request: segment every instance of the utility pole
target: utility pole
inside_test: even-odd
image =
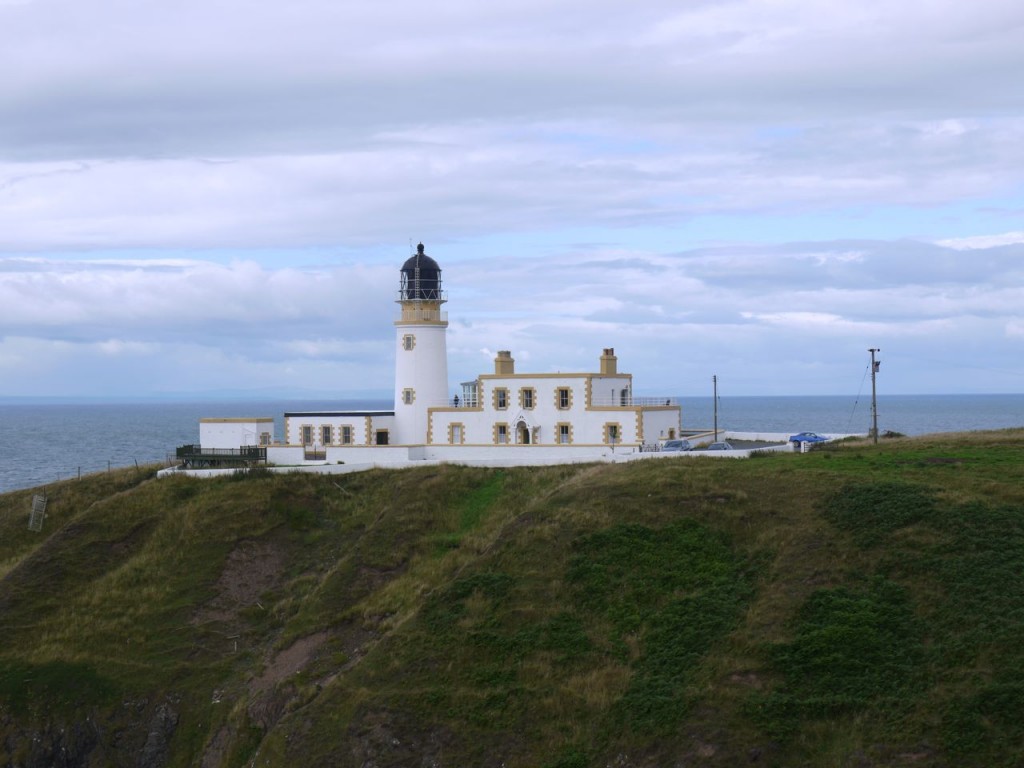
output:
[[[876,375],[880,367],[880,361],[876,361],[875,357],[875,353],[880,352],[880,348],[870,348],[869,351],[871,355],[871,371],[872,393],[872,427],[871,431],[874,443],[877,444],[879,436],[878,430],[877,413]]]
[[[714,416],[714,442],[718,442],[718,422],[717,417],[718,409],[717,386],[717,375],[713,375],[713,394]]]

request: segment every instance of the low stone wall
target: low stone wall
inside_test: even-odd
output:
[[[787,441],[791,433],[744,432],[732,430],[719,430],[719,440],[770,443],[764,447],[726,451],[708,451],[700,449],[713,441],[714,433],[695,436],[698,444],[695,450],[686,452],[643,452],[631,447],[585,446],[527,446],[519,445],[497,446],[331,446],[326,449],[326,460],[306,462],[302,446],[272,446],[268,448],[268,461],[273,472],[309,471],[327,474],[345,474],[378,468],[395,469],[451,463],[468,466],[496,467],[537,466],[598,462],[617,463],[641,460],[682,460],[702,457],[721,458],[747,458],[753,450],[792,451],[796,445]],[[157,476],[180,473],[198,477],[213,477],[232,474],[236,469],[172,469],[160,471]],[[831,440],[854,436],[845,435],[825,435]]]

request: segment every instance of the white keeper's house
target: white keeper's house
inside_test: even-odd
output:
[[[480,374],[455,390],[449,387],[446,341],[448,323],[440,267],[420,246],[401,268],[395,325],[395,383],[393,411],[359,410],[284,413],[284,435],[275,435],[273,418],[205,418],[200,420],[200,446],[192,446],[198,457],[265,447],[267,461],[280,464],[326,463],[422,459],[458,460],[528,451],[531,458],[559,459],[569,456],[597,456],[613,451],[639,451],[680,435],[682,410],[674,396],[636,398],[631,374],[619,372],[614,348],[605,348],[595,358],[595,370],[575,373],[518,373],[510,351],[498,351],[493,372]]]

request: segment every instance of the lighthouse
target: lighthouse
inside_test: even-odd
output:
[[[399,318],[395,321],[396,343],[394,426],[396,433],[394,442],[407,445],[428,443],[428,408],[448,405],[447,351],[446,347],[447,313],[440,309],[447,299],[442,287],[440,266],[424,250],[424,245],[420,243],[415,254],[404,263],[400,272],[400,284],[397,302],[400,307]]]
[[[395,386],[393,410],[346,410],[285,412],[283,442],[274,438],[271,418],[203,419],[200,425],[200,446],[184,446],[192,451],[178,454],[195,462],[213,456],[193,448],[229,449],[243,457],[250,448],[265,448],[267,460],[282,464],[302,465],[434,459],[463,461],[487,455],[488,448],[503,460],[530,465],[536,457],[544,461],[638,452],[679,435],[682,427],[679,402],[671,396],[636,397],[632,374],[620,372],[614,348],[608,346],[589,372],[518,372],[510,350],[498,351],[493,370],[464,383],[462,397],[449,398],[446,336],[448,324],[440,267],[420,243],[401,268],[395,322]]]

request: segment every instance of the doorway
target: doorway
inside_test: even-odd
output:
[[[521,421],[517,426],[517,443],[527,445],[531,443],[531,439],[530,430],[526,423]]]

